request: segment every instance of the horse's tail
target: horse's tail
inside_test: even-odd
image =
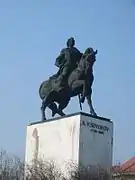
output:
[[[42,95],[41,90],[43,86],[44,82],[42,82],[39,88],[39,96],[42,100],[44,97]]]
[[[42,82],[39,88],[39,95],[42,100],[47,96],[48,96],[48,93],[51,92],[52,88],[50,80],[45,80],[47,81]]]

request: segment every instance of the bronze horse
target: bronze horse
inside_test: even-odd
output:
[[[65,114],[63,111],[64,108],[66,108],[71,98],[81,94],[81,99],[79,100],[83,103],[85,100],[86,97],[90,110],[90,114],[96,116],[96,114],[93,107],[91,98],[92,94],[92,86],[94,78],[93,73],[93,65],[96,60],[96,57],[97,51],[94,52],[92,48],[87,48],[80,61],[76,69],[72,71],[68,78],[67,83],[67,84],[64,89],[62,89],[59,91],[54,90],[52,87],[52,82],[50,82],[54,80],[49,79],[45,81],[40,85],[39,92],[40,97],[42,101],[41,111],[42,113],[42,119],[43,121],[46,120],[45,110],[47,106],[48,107],[52,110],[52,115],[53,117],[56,113],[60,115],[60,116],[64,116]],[[55,102],[57,102],[59,104],[58,108]]]

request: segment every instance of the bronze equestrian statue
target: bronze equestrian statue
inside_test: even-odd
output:
[[[42,101],[41,111],[42,113],[42,121],[46,120],[45,111],[46,107],[49,107],[52,111],[52,115],[53,117],[56,113],[60,115],[60,116],[64,116],[66,114],[62,111],[68,104],[71,98],[77,96],[77,95],[81,95],[80,103],[84,102],[86,97],[90,109],[90,113],[95,116],[96,116],[96,114],[93,107],[91,98],[92,92],[92,84],[94,79],[93,72],[93,65],[96,60],[96,57],[97,51],[95,51],[91,48],[87,48],[83,55],[78,49],[74,47],[75,43],[74,38],[70,38],[67,42],[67,48],[63,49],[60,54],[56,60],[55,65],[59,67],[59,71],[55,75],[51,76],[48,80],[44,81],[40,86],[39,90],[39,94]],[[59,103],[58,104],[58,108],[57,106],[55,102]]]

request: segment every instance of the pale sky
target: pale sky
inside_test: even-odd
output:
[[[38,90],[41,82],[49,77],[49,75],[56,73],[57,69],[54,65],[55,59],[65,44],[68,37],[73,36],[76,40],[76,45],[79,50],[83,52],[87,47],[91,46],[95,49],[98,49],[97,61],[94,67],[94,74],[95,78],[93,86],[93,104],[98,115],[113,120],[115,129],[114,136],[114,162],[122,162],[135,155],[135,129],[135,82],[134,78],[135,74],[135,0],[73,0],[64,1],[62,0],[52,1],[38,0],[25,0],[21,1],[15,0],[0,0],[0,80],[1,84],[0,93],[0,147],[5,149],[22,157],[24,156],[25,150],[26,127],[30,122],[40,121],[41,117],[40,110],[41,102],[38,94]],[[77,97],[76,96],[65,110],[67,114],[80,111]],[[83,107],[84,112],[90,112],[86,103]],[[50,116],[49,110],[48,117]]]

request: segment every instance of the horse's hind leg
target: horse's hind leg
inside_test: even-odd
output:
[[[42,115],[42,121],[45,121],[46,120],[46,116],[45,111],[47,106],[46,99],[45,97],[42,101],[41,111]]]
[[[65,114],[62,110],[58,109],[56,103],[52,102],[54,103],[49,104],[48,106],[52,111],[52,118],[53,116],[54,118],[55,114],[59,114],[60,116],[64,116]]]
[[[52,103],[47,106],[52,110],[52,117],[54,117],[54,116],[57,112],[57,106],[53,101]]]
[[[59,101],[59,105],[58,110],[63,113],[63,111],[62,110],[66,108],[68,104],[70,99],[65,99],[67,100],[64,100],[60,102]],[[61,114],[61,116],[64,116],[66,114]]]

